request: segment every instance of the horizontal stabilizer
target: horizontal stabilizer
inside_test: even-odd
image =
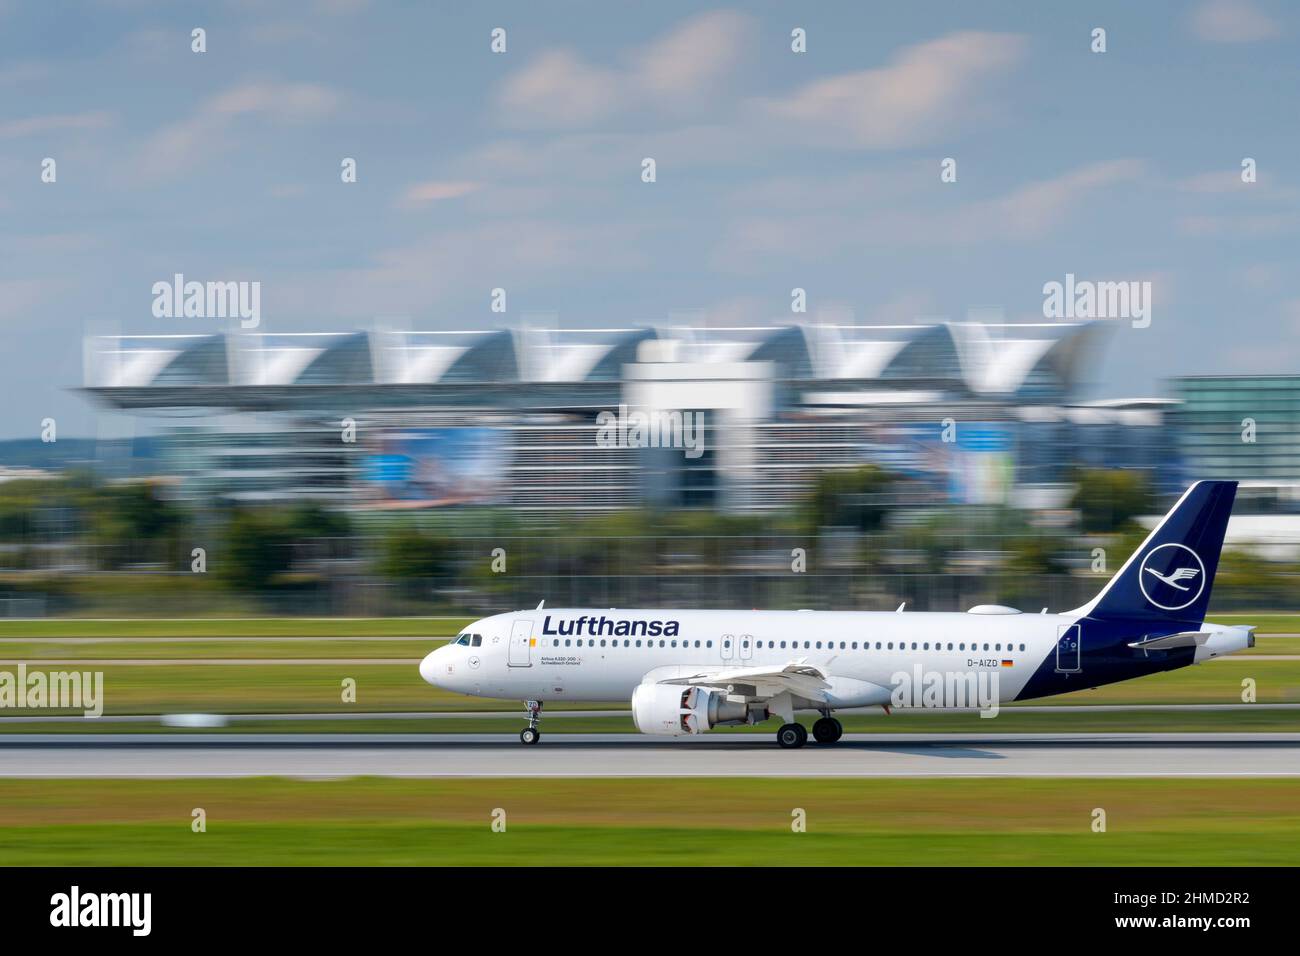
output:
[[[1194,647],[1204,643],[1211,635],[1207,632],[1181,632],[1129,643],[1128,647],[1147,650],[1165,650],[1186,647]]]

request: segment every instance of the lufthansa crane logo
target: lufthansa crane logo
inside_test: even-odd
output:
[[[1152,605],[1165,611],[1176,611],[1188,607],[1200,597],[1205,585],[1205,570],[1201,558],[1190,547],[1177,543],[1167,543],[1152,549],[1144,558],[1139,570],[1139,584],[1143,594]]]

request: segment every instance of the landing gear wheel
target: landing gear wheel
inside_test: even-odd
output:
[[[528,726],[520,732],[520,741],[526,745],[535,745],[540,739],[540,732],[538,728],[543,702],[538,700],[526,700],[525,705],[528,716]]]
[[[843,736],[843,728],[840,721],[832,717],[822,717],[813,724],[812,732],[815,739],[819,744],[831,744],[837,742]]]
[[[800,723],[790,723],[782,726],[777,733],[777,742],[782,749],[796,749],[805,745],[807,738],[807,731]]]

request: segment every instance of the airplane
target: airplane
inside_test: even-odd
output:
[[[418,668],[425,682],[460,694],[524,700],[528,722],[519,740],[536,745],[543,702],[630,702],[636,728],[644,734],[676,737],[778,718],[777,744],[784,749],[803,747],[809,735],[795,711],[817,711],[811,734],[818,743],[833,744],[844,732],[834,710],[878,706],[983,707],[1050,696],[1168,671],[1253,647],[1255,627],[1205,623],[1205,616],[1237,482],[1200,481],[1193,484],[1093,600],[1071,612],[1028,614],[1007,606],[981,605],[964,612],[891,612],[563,609],[538,608],[485,617],[424,658]]]

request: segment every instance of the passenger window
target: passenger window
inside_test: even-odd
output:
[[[635,642],[635,646],[639,649],[642,645],[642,643],[639,639]]]
[[[713,641],[710,640],[706,641],[706,645],[707,649],[712,647],[712,642]]]

